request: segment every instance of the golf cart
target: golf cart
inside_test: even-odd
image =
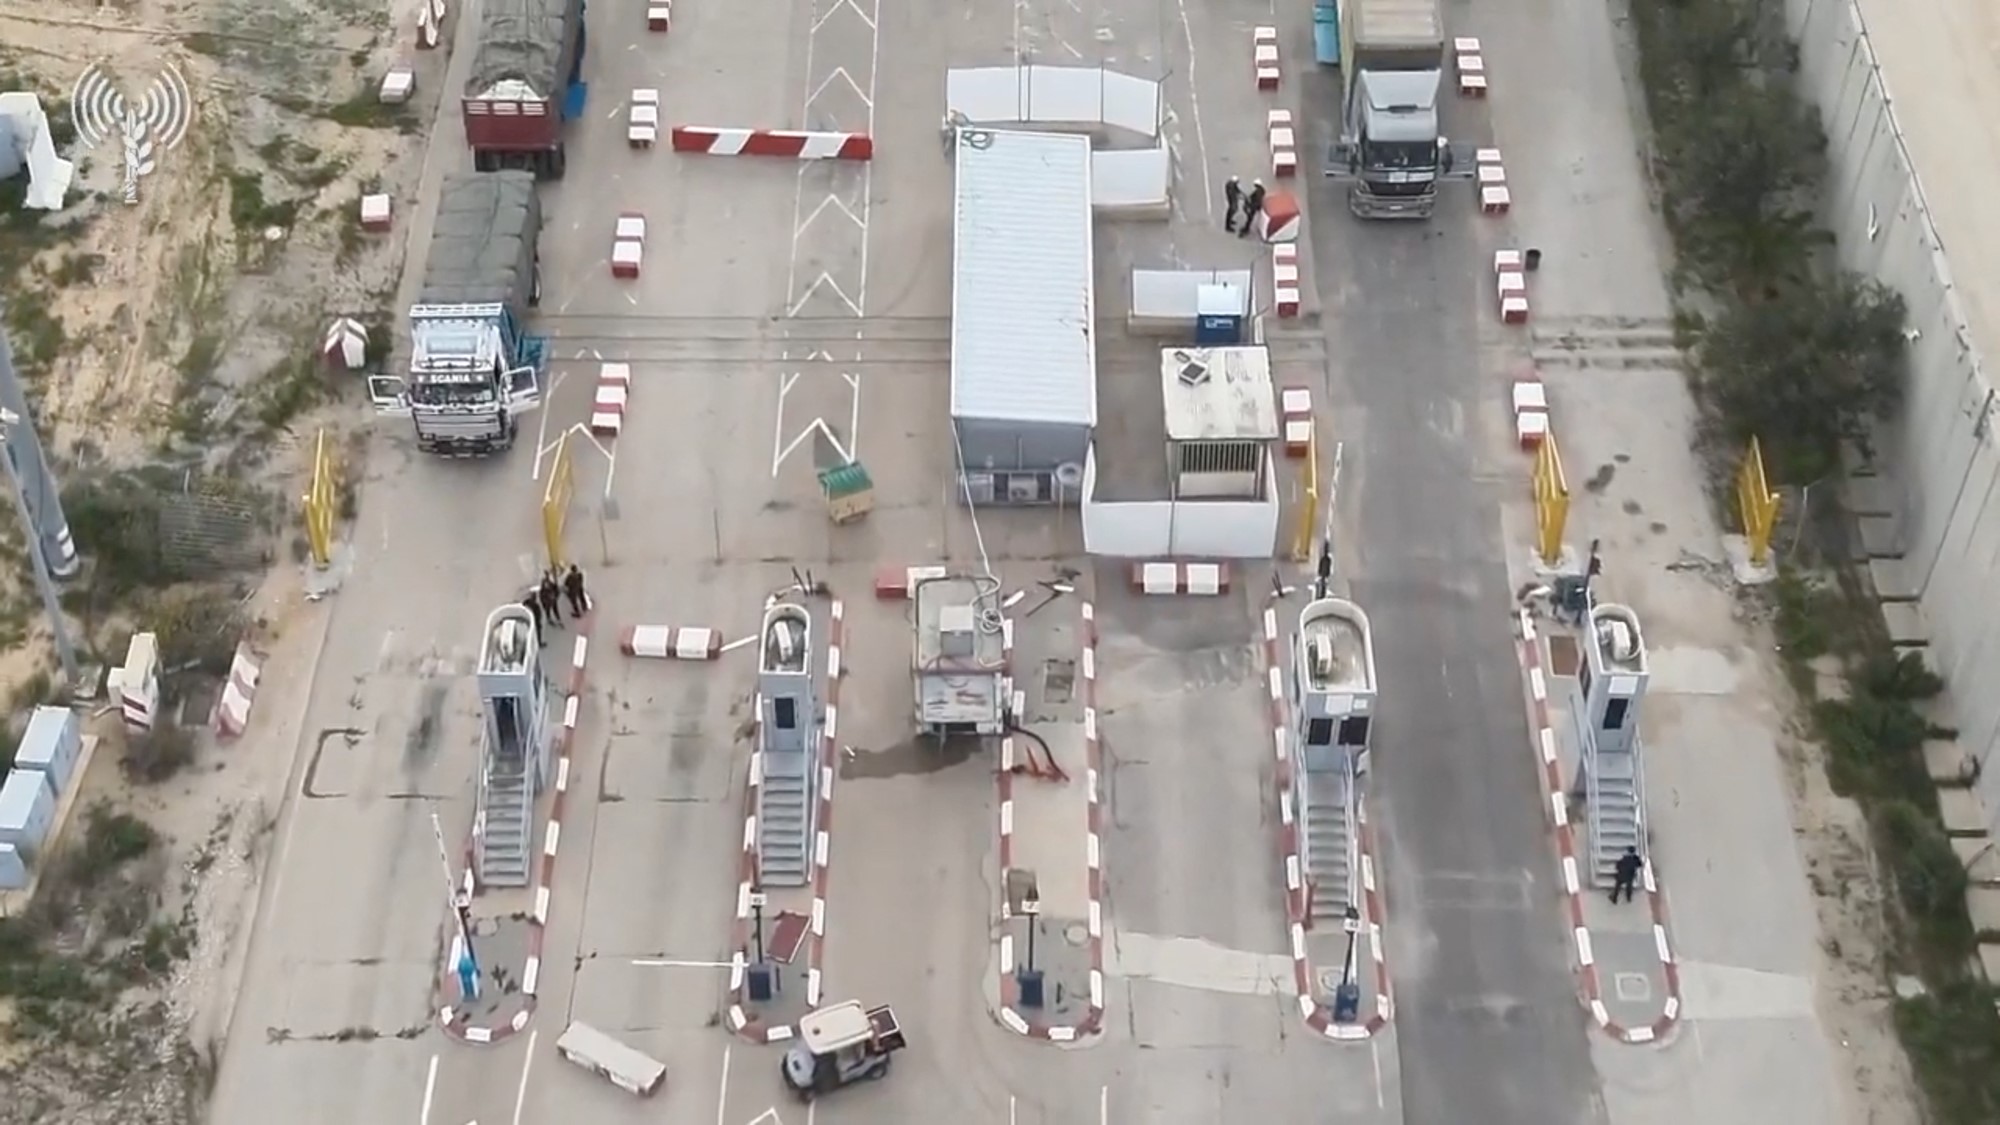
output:
[[[858,1001],[852,1000],[818,1009],[800,1019],[797,1036],[783,1058],[781,1068],[785,1082],[802,1100],[809,1101],[822,1094],[854,1082],[883,1078],[889,1071],[892,1054],[907,1044],[894,1013],[887,1005],[865,1010]]]

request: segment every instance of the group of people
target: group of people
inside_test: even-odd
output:
[[[530,588],[521,599],[521,605],[533,615],[541,644],[546,645],[546,632],[558,626],[562,620],[562,607],[566,599],[572,618],[582,619],[590,607],[581,570],[573,563],[559,576],[553,568],[543,574],[538,584]]]
[[[1263,207],[1266,193],[1265,186],[1260,179],[1254,180],[1246,193],[1238,177],[1233,175],[1227,179],[1224,190],[1226,207],[1225,230],[1245,238],[1252,232],[1253,220]],[[1239,211],[1241,216],[1239,228],[1238,221]]]

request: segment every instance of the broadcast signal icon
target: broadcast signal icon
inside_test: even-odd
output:
[[[128,201],[136,201],[138,179],[154,170],[154,157],[176,146],[186,136],[193,114],[193,98],[183,75],[170,64],[164,65],[134,105],[102,63],[92,63],[81,73],[72,90],[72,111],[78,137],[89,148],[106,146],[116,138],[123,149],[126,168],[126,193]]]

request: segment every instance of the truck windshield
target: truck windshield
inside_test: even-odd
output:
[[[446,382],[426,381],[419,379],[410,384],[409,393],[412,404],[437,407],[485,407],[497,405],[499,398],[496,386],[488,381]]]
[[[1420,171],[1436,169],[1438,161],[1437,149],[1434,142],[1418,141],[1370,141],[1363,144],[1363,164],[1370,169]]]

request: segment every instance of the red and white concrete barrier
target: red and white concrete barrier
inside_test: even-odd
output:
[[[1524,380],[1513,383],[1511,390],[1511,406],[1516,428],[1517,442],[1524,451],[1532,451],[1542,443],[1551,431],[1551,414],[1545,385],[1538,380]]]
[[[628,112],[628,144],[635,149],[651,148],[656,143],[659,126],[659,91],[655,88],[635,88],[632,92]]]
[[[1293,318],[1299,315],[1301,303],[1301,277],[1296,243],[1277,243],[1272,245],[1273,296],[1274,310],[1279,318]]]
[[[1211,596],[1226,593],[1229,588],[1229,571],[1226,563],[1135,562],[1132,567],[1131,579],[1135,591],[1148,595],[1182,595]]]
[[[1302,227],[1302,207],[1296,194],[1287,188],[1276,188],[1267,193],[1262,207],[1254,218],[1255,232],[1264,241],[1273,245],[1297,241]]]
[[[417,17],[416,44],[419,49],[428,50],[437,48],[441,40],[442,27],[446,14],[445,0],[424,0]]]
[[[232,739],[241,735],[246,730],[261,674],[262,658],[246,644],[239,644],[233,655],[228,676],[214,706],[212,721],[213,728],[219,738]]]
[[[1280,410],[1284,449],[1289,457],[1305,457],[1310,449],[1315,426],[1312,395],[1308,387],[1300,385],[1286,386],[1280,391]]]
[[[1495,288],[1499,312],[1503,323],[1514,324],[1526,323],[1529,318],[1529,306],[1525,273],[1520,252],[1515,250],[1500,250],[1495,252],[1494,261]]]
[[[651,0],[647,5],[647,26],[649,31],[666,32],[670,30],[671,16],[671,0]]]
[[[829,159],[864,161],[872,159],[873,138],[866,134],[835,132],[740,129],[696,126],[675,126],[671,132],[672,147],[676,152],[718,155],[742,155],[787,157],[806,160]]]
[[[1454,50],[1459,93],[1462,97],[1484,98],[1488,91],[1486,70],[1481,42],[1477,37],[1460,37],[1454,39]]]
[[[1475,166],[1482,213],[1491,216],[1506,215],[1511,209],[1511,193],[1508,185],[1500,150],[1496,148],[1480,148],[1475,153]]]
[[[604,437],[617,437],[622,431],[623,419],[629,407],[631,384],[630,364],[618,361],[607,361],[601,364],[595,388],[590,424],[591,433]]]
[[[1298,167],[1296,147],[1296,136],[1290,110],[1274,109],[1267,112],[1267,129],[1273,175],[1278,178],[1290,178],[1296,175]]]
[[[1257,89],[1268,91],[1279,89],[1281,78],[1277,28],[1270,26],[1258,26],[1253,29],[1253,59]]]
[[[926,566],[885,566],[877,569],[874,585],[876,598],[886,600],[906,600],[913,597],[915,588],[920,582],[944,578],[949,574],[949,568],[939,565]]]
[[[610,265],[613,277],[624,279],[635,279],[640,275],[646,237],[646,221],[643,215],[636,212],[624,212],[619,215],[615,223]]]
[[[621,633],[620,642],[621,651],[628,656],[644,658],[703,661],[716,659],[721,655],[724,643],[721,631],[703,627],[675,627],[660,625],[627,626]]]

